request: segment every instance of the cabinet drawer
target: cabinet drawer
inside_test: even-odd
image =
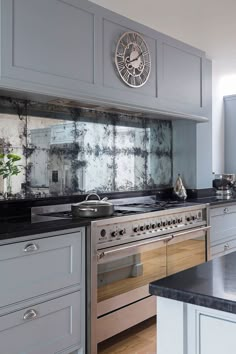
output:
[[[232,240],[227,242],[225,242],[215,246],[211,247],[211,257],[213,258],[217,256],[221,256],[232,252],[236,250],[236,240]]]
[[[219,207],[213,208],[210,209],[210,215],[213,216],[223,215],[231,213],[236,213],[236,204],[225,204]]]
[[[1,347],[0,352],[7,354],[50,354],[60,352],[69,347],[74,345],[79,347],[81,339],[80,335],[81,329],[80,317],[81,319],[80,308],[81,302],[80,295],[80,291],[75,293],[65,296],[40,304],[34,306],[5,316],[0,317],[0,339]]]
[[[0,307],[8,305],[37,296],[61,289],[76,284],[80,284],[81,280],[82,244],[82,236],[80,231],[65,235],[34,240],[29,242],[22,242],[0,247],[0,282],[1,286]]]
[[[228,239],[232,239],[235,235],[236,237],[236,205],[231,205],[213,209],[210,210],[210,223],[211,227],[210,236],[211,244],[214,245],[221,243],[225,240]]]

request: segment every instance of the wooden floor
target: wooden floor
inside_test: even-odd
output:
[[[147,320],[103,342],[98,345],[98,353],[101,354],[156,354],[156,318],[154,317]]]

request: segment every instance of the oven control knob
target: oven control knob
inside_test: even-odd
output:
[[[176,222],[175,218],[172,222],[174,225]]]
[[[149,230],[150,229],[150,225],[146,225],[146,229]]]
[[[171,225],[172,223],[173,222],[169,220],[168,223],[168,225]]]
[[[138,232],[138,227],[134,227],[133,230],[135,233]]]
[[[160,228],[161,226],[161,222],[158,222],[157,227]]]
[[[185,219],[189,222],[190,221],[190,217],[188,217]]]
[[[182,219],[179,218],[177,221],[179,223],[181,223]]]
[[[162,224],[165,228],[166,225],[166,222],[162,222]]]
[[[152,229],[155,229],[156,225],[154,224],[152,224]]]
[[[144,231],[144,226],[140,226],[140,230],[143,231]]]
[[[119,233],[121,236],[124,235],[124,230],[120,230]]]
[[[195,220],[195,216],[192,216],[192,220]]]
[[[102,229],[100,233],[101,237],[105,237],[106,235],[106,230],[104,229]]]
[[[111,236],[114,237],[117,235],[116,231],[112,231],[114,232],[111,232]]]

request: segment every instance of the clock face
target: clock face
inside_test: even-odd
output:
[[[147,45],[141,35],[135,32],[125,32],[120,38],[117,45],[115,55],[115,61],[118,72],[124,82],[128,85],[132,87],[137,88],[143,86],[147,81],[149,77],[151,69],[151,58],[149,50]]]

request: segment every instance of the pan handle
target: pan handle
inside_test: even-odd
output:
[[[98,209],[94,208],[78,208],[79,211],[85,211],[98,212]]]
[[[88,194],[85,200],[87,201],[90,196],[96,196],[100,202],[100,200],[101,200],[98,194],[94,193],[90,193],[92,194]]]

